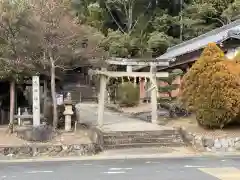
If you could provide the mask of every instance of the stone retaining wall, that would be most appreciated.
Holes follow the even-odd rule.
[[[184,140],[196,150],[200,151],[217,152],[231,152],[240,151],[240,137],[220,137],[222,138],[215,137],[211,137],[204,135],[198,135],[194,133],[189,132],[188,133],[186,129],[182,128],[180,128],[180,131],[182,135]]]
[[[12,146],[10,146],[0,147],[0,157],[11,157],[18,158],[29,157],[50,156],[76,156],[93,155],[98,153],[99,151],[98,145],[94,144],[84,144],[60,145],[35,145],[31,144],[33,145]]]

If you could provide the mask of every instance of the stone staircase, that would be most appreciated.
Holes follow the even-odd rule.
[[[147,131],[133,131],[107,132],[103,132],[102,137],[103,149],[114,149],[131,148],[152,147],[160,147],[164,146],[169,147],[179,147],[184,146],[186,145],[183,140],[181,134],[178,130],[170,129],[168,130]]]
[[[96,95],[94,87],[91,86],[87,83],[82,74],[66,74],[65,76],[63,88],[63,93],[65,94],[69,92],[71,93],[72,99],[74,103],[77,103],[81,101],[94,101],[96,100],[95,93]]]
[[[67,89],[65,86],[64,91],[65,93],[70,92],[71,94],[71,95],[73,102],[77,103],[81,101],[81,102],[84,101],[94,101],[98,98],[95,95],[94,88],[90,86],[84,85],[76,86],[72,85],[74,86],[69,86]]]

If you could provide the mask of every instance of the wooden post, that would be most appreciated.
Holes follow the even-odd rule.
[[[103,126],[104,111],[105,99],[105,94],[107,81],[107,77],[104,75],[100,75],[100,88],[98,105],[98,125],[99,127]],[[102,68],[103,72],[104,71],[107,70]]]
[[[15,102],[14,104],[15,98],[15,83],[16,82],[12,81],[10,83],[10,117],[9,124],[11,125],[10,129],[11,133],[13,133],[13,129],[14,117],[14,112]]]
[[[134,86],[137,86],[137,77],[134,77]]]
[[[22,108],[18,107],[18,115],[20,116],[21,114],[21,109]],[[21,119],[19,116],[18,121],[18,125],[21,126],[22,122],[21,124]]]
[[[5,113],[3,109],[1,109],[1,125],[3,125],[5,116]]]
[[[48,80],[44,79],[43,90],[43,95],[44,93],[43,98],[44,96],[43,102],[44,100],[43,105],[43,112],[44,118],[46,116],[46,112],[47,100],[47,95],[48,97],[47,93],[48,93],[47,81]]]
[[[40,91],[39,80],[39,76],[33,76],[32,79],[32,91],[33,95],[32,93],[33,99],[33,109],[32,107],[33,115],[33,126],[39,126],[40,124],[40,94],[39,89]]]
[[[158,115],[157,114],[157,94],[158,88],[157,90],[156,74],[156,66],[151,66],[150,72],[152,76],[151,80],[152,86],[154,86],[152,90],[151,91],[151,106],[152,110],[151,115],[151,119],[152,123],[157,124]]]

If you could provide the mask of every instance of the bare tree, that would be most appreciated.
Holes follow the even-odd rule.
[[[35,69],[34,68],[33,62],[36,56],[35,53],[37,48],[35,44],[34,33],[36,29],[34,25],[34,20],[31,15],[30,7],[28,5],[27,1],[21,0],[15,2],[4,0],[0,2],[0,66],[0,79],[7,79],[11,82],[10,85],[10,114],[9,127],[11,132],[13,132],[14,109],[15,89],[15,83],[21,79],[26,75],[32,74]]]
[[[44,0],[40,1],[32,2],[32,6],[34,10],[36,19],[38,20],[38,29],[37,33],[39,38],[39,42],[41,45],[41,49],[43,56],[40,62],[43,65],[44,69],[49,69],[51,73],[51,94],[53,102],[53,127],[56,128],[57,127],[58,119],[56,97],[56,86],[55,82],[56,70],[59,69],[65,70],[71,68],[71,64],[75,63],[82,64],[94,59],[98,60],[97,62],[105,56],[104,51],[97,47],[99,43],[103,37],[103,35],[92,28],[88,26],[80,25],[75,23],[74,19],[71,15],[68,10],[68,3],[66,4],[67,1],[63,0],[53,1],[55,0]]]

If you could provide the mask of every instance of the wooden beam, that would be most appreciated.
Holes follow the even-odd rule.
[[[136,59],[120,58],[113,58],[106,60],[107,63],[113,65],[124,65],[141,66],[152,66],[150,65],[159,66],[167,66],[169,65],[169,61],[167,60],[161,60],[161,61],[154,59]]]
[[[110,71],[106,71],[96,70],[92,72],[95,74],[102,75],[104,75],[110,77],[145,77],[150,78],[152,75],[152,73],[148,72],[122,72]],[[157,72],[156,75],[156,77],[168,77],[169,75],[169,73],[167,72]]]
[[[153,65],[158,66],[168,66],[169,64],[169,62],[122,62],[111,60],[107,60],[107,63],[113,65],[125,65],[140,66],[149,66]]]

